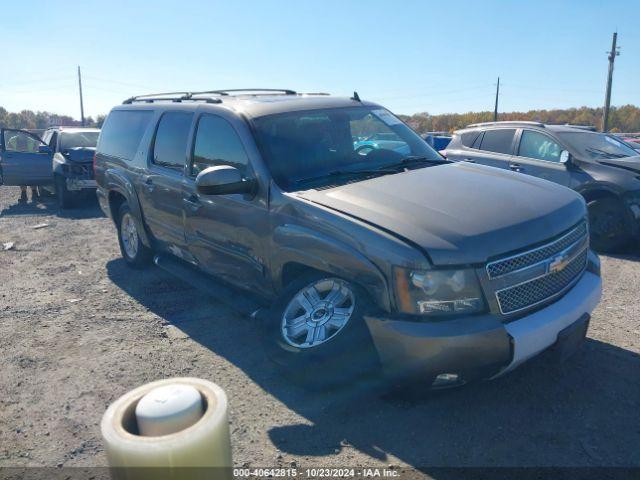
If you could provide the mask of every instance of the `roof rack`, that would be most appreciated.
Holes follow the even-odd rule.
[[[232,89],[189,92],[185,91],[138,95],[126,99],[122,104],[131,104],[135,102],[148,103],[152,103],[158,101],[170,101],[174,102],[191,101],[202,101],[208,103],[221,103],[221,99],[208,97],[199,98],[204,95],[225,96],[230,96],[230,94],[269,95],[276,93],[287,95],[297,95],[297,92],[289,89],[250,88],[248,89]]]
[[[198,92],[204,94],[208,93],[217,94],[225,96],[229,95],[231,93],[247,94],[251,94],[251,92],[258,92],[252,95],[263,94],[271,94],[278,93],[286,95],[295,95],[298,93],[296,91],[289,89],[282,89],[260,88],[248,88],[246,89],[233,89],[217,90],[206,92]]]
[[[566,124],[562,124],[554,125],[555,126],[563,126],[570,127],[578,129],[596,132],[597,130],[598,129],[594,126],[590,125],[583,125],[564,123]]]
[[[471,124],[467,126],[467,128],[480,127],[496,125],[502,126],[513,125],[515,126],[520,125],[527,125],[536,126],[544,128],[545,124],[541,122],[529,121],[497,121],[495,122],[484,122]]]

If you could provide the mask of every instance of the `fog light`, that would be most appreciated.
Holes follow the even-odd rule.
[[[458,374],[454,373],[444,373],[437,376],[433,382],[432,385],[433,388],[440,388],[444,387],[453,386],[462,382]]]
[[[464,299],[459,299],[448,301],[419,301],[417,302],[420,312],[424,314],[441,314],[462,313],[479,310],[482,306],[482,301],[478,298],[466,298]]]

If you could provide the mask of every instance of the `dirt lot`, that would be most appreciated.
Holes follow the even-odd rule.
[[[0,242],[15,242],[14,249],[0,252],[0,353],[2,360],[0,387],[0,466],[89,466],[106,464],[99,431],[99,420],[110,402],[134,387],[153,380],[175,376],[195,376],[215,381],[229,393],[234,464],[261,467],[284,465],[313,466],[415,466],[426,472],[437,466],[640,466],[640,257],[602,258],[605,289],[604,299],[593,317],[588,341],[577,355],[562,365],[555,365],[548,355],[536,359],[505,378],[496,381],[417,398],[384,397],[355,389],[330,395],[309,393],[280,378],[264,355],[253,320],[241,316],[155,267],[142,271],[129,270],[119,256],[114,228],[94,203],[61,215],[51,200],[38,204],[17,205],[18,190],[4,187],[0,189]]]

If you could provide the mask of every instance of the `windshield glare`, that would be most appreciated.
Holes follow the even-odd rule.
[[[339,171],[352,171],[378,169],[398,162],[407,157],[415,156],[435,160],[443,160],[423,139],[388,111],[381,108],[354,107],[292,112],[262,117],[255,120],[255,129],[266,162],[274,179],[280,187],[287,191],[313,187],[328,181],[323,176]]]
[[[98,140],[99,132],[77,132],[73,133],[69,132],[64,132],[60,134],[59,148],[60,152],[68,149],[81,147],[86,148],[95,148]]]
[[[599,133],[589,132],[563,132],[558,134],[566,143],[580,154],[580,156],[593,159],[612,157],[624,157],[637,155],[637,152],[612,136]]]

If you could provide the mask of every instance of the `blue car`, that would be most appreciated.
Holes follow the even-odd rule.
[[[363,139],[354,141],[354,150],[361,155],[366,155],[373,150],[379,149],[392,150],[405,156],[410,155],[411,151],[409,145],[405,142],[396,134],[391,132],[389,133],[376,133]]]

